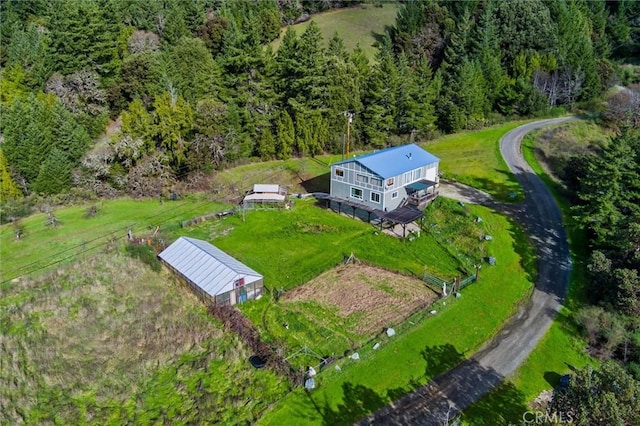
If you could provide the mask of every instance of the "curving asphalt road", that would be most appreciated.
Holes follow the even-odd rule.
[[[487,393],[513,372],[525,360],[548,329],[560,308],[568,287],[571,267],[569,247],[563,226],[561,213],[549,190],[524,160],[521,150],[522,139],[530,131],[547,126],[577,119],[575,116],[538,121],[518,127],[505,135],[499,143],[502,156],[524,189],[525,199],[523,203],[510,210],[523,225],[532,239],[538,255],[538,275],[535,288],[529,301],[512,317],[495,337],[470,358],[449,371],[437,377],[430,383],[403,397],[359,422],[360,425],[440,425],[461,412]],[[487,205],[495,204],[488,199]]]

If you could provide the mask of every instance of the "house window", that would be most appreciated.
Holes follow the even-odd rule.
[[[394,184],[394,178],[390,178],[388,179],[387,180],[386,185],[389,186],[393,186]]]
[[[413,179],[415,180],[419,180],[422,176],[422,170],[421,168],[419,169],[414,170],[413,175]]]
[[[392,193],[391,198],[394,199],[398,197],[398,192],[396,191]]]
[[[404,183],[406,184],[412,182],[412,172],[408,172],[404,174]]]
[[[344,170],[339,168],[336,168],[335,171],[335,175],[338,177],[344,177]]]
[[[351,197],[356,199],[361,200],[363,199],[363,193],[362,189],[351,187]]]
[[[370,195],[370,200],[375,203],[380,203],[380,193],[375,192],[371,192]]]
[[[378,178],[372,178],[374,177],[370,178],[370,183],[375,186],[381,187],[382,185],[382,180]]]
[[[360,174],[356,174],[356,181],[359,182],[364,183],[368,183],[369,180],[367,176]]]

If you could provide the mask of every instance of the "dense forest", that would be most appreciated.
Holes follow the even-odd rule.
[[[111,196],[125,193],[136,196],[157,196],[177,182],[197,182],[193,177],[252,158],[279,159],[342,151],[347,113],[352,117],[351,140],[356,147],[384,147],[410,139],[423,140],[437,133],[476,128],[515,116],[529,116],[592,101],[619,80],[614,58],[638,54],[638,3],[631,1],[413,1],[400,4],[395,27],[380,36],[377,56],[370,61],[359,47],[349,53],[337,35],[326,42],[313,22],[300,37],[289,28],[275,53],[268,43],[280,36],[281,28],[328,8],[364,5],[320,0],[229,1],[225,0],[15,0],[2,2],[0,103],[2,140],[0,162],[3,202],[30,194],[55,194],[72,190]],[[110,120],[121,119],[121,132],[111,140],[94,143]]]
[[[378,37],[377,55],[369,59],[360,47],[348,52],[338,34],[325,41],[313,21],[299,37],[291,28],[285,31],[277,52],[270,46],[286,26],[308,19],[312,14],[339,7],[376,7],[376,2],[344,2],[327,0],[9,0],[0,3],[0,214],[2,221],[27,212],[34,199],[43,195],[162,196],[179,184],[197,190],[202,176],[241,162],[343,152],[347,120],[351,120],[350,139],[355,148],[378,148],[465,129],[473,129],[514,118],[558,113],[580,107],[585,111],[602,113],[600,121],[617,135],[591,152],[573,154],[561,174],[577,225],[586,231],[588,306],[576,312],[575,322],[585,333],[592,355],[607,361],[600,369],[579,371],[568,392],[555,399],[553,409],[575,413],[577,424],[594,424],[603,418],[630,425],[640,421],[632,408],[640,394],[640,186],[640,88],[620,62],[640,57],[640,2],[581,0],[460,1],[430,0],[401,2],[394,27]],[[614,85],[624,86],[602,107],[602,96]],[[101,137],[108,125],[120,129],[109,138]]]

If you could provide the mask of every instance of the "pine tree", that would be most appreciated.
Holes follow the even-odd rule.
[[[396,114],[396,95],[398,91],[398,75],[393,56],[390,39],[386,34],[382,47],[377,56],[378,62],[374,67],[367,86],[366,102],[367,106],[364,112],[364,130],[370,143],[374,146],[379,147],[384,147],[390,135],[396,132],[395,120]]]
[[[49,154],[44,162],[39,169],[39,173],[33,185],[33,190],[38,193],[49,195],[59,193],[71,187],[72,179],[71,172],[73,168],[73,164],[65,154],[64,152],[54,147]]]
[[[9,171],[7,161],[2,150],[0,148],[0,202],[5,202],[19,198],[22,198],[23,195],[20,189],[13,179]]]
[[[279,159],[287,159],[291,158],[294,142],[295,144],[295,130],[292,119],[286,110],[282,110],[278,118],[276,127],[277,145],[277,155]]]
[[[263,160],[270,160],[274,158],[276,151],[276,146],[274,137],[269,127],[264,127],[262,131],[261,136],[258,143],[258,153]]]

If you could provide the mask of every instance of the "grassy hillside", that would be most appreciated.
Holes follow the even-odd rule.
[[[522,189],[502,158],[499,145],[500,138],[509,131],[524,123],[522,122],[511,122],[472,132],[464,132],[445,136],[422,145],[441,159],[440,170],[445,178],[456,180],[485,191],[501,201],[516,201],[521,199],[523,195]]]
[[[220,203],[215,203],[202,196],[192,196],[178,201],[142,200],[124,199],[91,203],[61,208],[51,208],[51,213],[57,220],[56,228],[49,224],[46,213],[38,213],[23,219],[13,224],[5,224],[0,227],[0,257],[2,261],[0,272],[0,281],[4,283],[20,276],[34,272],[41,272],[64,263],[70,263],[82,256],[90,256],[102,250],[109,244],[123,244],[130,229],[134,236],[151,235],[159,225],[164,229],[179,226],[180,222],[205,213],[220,211],[227,207]],[[17,228],[21,231],[20,239],[15,238]]]
[[[499,149],[500,137],[524,122],[512,122],[494,126],[474,132],[463,132],[446,136],[421,144],[426,149],[440,158],[440,170],[445,178],[457,180],[482,190],[502,201],[517,201],[523,196],[522,189],[502,158]],[[214,185],[217,190],[233,195],[237,198],[254,183],[275,183],[288,186],[291,192],[329,192],[329,165],[341,159],[340,155],[318,156],[314,159],[308,158],[266,162],[248,164],[223,171],[214,178]],[[515,199],[510,196],[515,193]]]
[[[232,216],[182,229],[178,222],[229,207],[200,196],[175,201],[145,200],[104,200],[90,216],[88,206],[61,207],[53,212],[60,222],[58,228],[47,227],[45,213],[22,219],[23,237],[16,241],[12,225],[0,226],[3,286],[0,323],[18,357],[2,365],[2,380],[15,376],[24,377],[6,388],[1,400],[10,402],[9,423],[18,418],[46,422],[64,405],[61,423],[78,416],[100,423],[150,423],[169,418],[200,422],[215,418],[222,422],[251,423],[261,416],[267,404],[282,398],[288,387],[268,372],[254,372],[246,362],[247,350],[233,338],[214,329],[210,338],[199,335],[199,329],[213,326],[204,318],[191,321],[192,327],[181,326],[189,311],[186,298],[165,273],[159,275],[119,254],[129,228],[137,235],[148,235],[157,229],[169,241],[182,234],[209,240],[264,274],[268,288],[292,289],[329,270],[350,254],[391,271],[420,276],[425,269],[450,279],[484,256],[494,255],[498,265],[483,267],[481,282],[463,290],[463,297],[436,303],[437,316],[424,310],[397,325],[398,335],[375,352],[369,344],[360,349],[361,362],[341,362],[342,373],[331,369],[318,376],[319,389],[311,397],[296,391],[285,398],[263,419],[266,424],[317,424],[329,418],[333,424],[349,422],[422,383],[469,354],[495,332],[531,288],[534,273],[531,246],[519,228],[504,217],[479,206],[464,206],[442,198],[428,209],[421,238],[404,242],[376,232],[371,226],[326,210],[309,201],[296,200],[293,210],[247,212],[246,217]],[[287,356],[305,346],[336,355],[372,338],[371,329],[361,332],[363,314],[344,318],[329,306],[302,300],[273,305],[270,295],[241,307],[267,340],[280,346]],[[215,198],[232,200],[256,183],[288,184],[292,191],[328,190],[328,164],[338,157],[253,163],[218,174],[214,181]],[[459,168],[470,149],[494,167],[475,167],[459,175],[472,180],[477,173],[480,186],[501,194],[510,180],[495,151],[499,137],[515,125],[509,124],[472,135],[450,136],[428,146],[441,149],[444,173]],[[123,349],[124,360],[115,359],[98,379],[90,369],[73,368],[88,353],[109,341],[135,347],[135,363]],[[76,261],[84,256],[82,263],[58,269],[54,274],[39,280],[16,276]],[[154,332],[166,338],[185,338],[166,346],[173,355],[155,354]],[[49,336],[50,351],[33,352],[42,336]],[[390,285],[372,280],[371,285],[384,292],[397,293]],[[46,355],[68,353],[62,362],[52,362]],[[18,409],[31,394],[33,398],[25,413]],[[84,322],[92,324],[83,336],[76,332]],[[283,318],[292,325],[287,334],[281,323]],[[354,410],[352,396],[364,398]],[[121,391],[123,383],[131,385],[131,392]],[[491,242],[478,237],[485,234],[494,236]],[[473,219],[483,217],[481,225]]]
[[[292,27],[300,37],[312,20],[317,24],[326,43],[337,32],[344,41],[347,51],[351,51],[359,44],[372,61],[376,50],[373,44],[381,38],[387,28],[394,25],[398,7],[397,3],[386,2],[378,6],[367,4],[359,5],[351,8],[339,9],[313,16],[311,20]],[[278,49],[283,35],[272,43],[274,50]],[[288,29],[284,28],[282,34]]]
[[[40,278],[22,278],[3,290],[0,302],[0,424],[158,424],[168,422],[210,424],[218,423],[249,424],[271,403],[287,391],[287,384],[270,371],[247,368],[248,349],[234,336],[223,332],[205,312],[201,304],[189,290],[179,285],[168,271],[157,274],[141,263],[112,250],[88,257]]]
[[[373,351],[373,343],[359,351],[360,359],[355,361],[348,359],[339,362],[340,370],[328,369],[317,378],[318,388],[310,393],[298,388],[275,405],[258,423],[266,425],[334,425],[349,424],[445,371],[470,354],[481,344],[498,331],[505,318],[514,312],[519,301],[530,293],[532,287],[531,248],[519,228],[504,217],[482,207],[468,205],[464,208],[450,201],[438,207],[463,216],[470,222],[479,215],[493,236],[492,254],[500,261],[493,267],[482,268],[481,281],[463,290],[461,299],[450,298],[435,305],[436,315],[425,313],[427,317],[419,321],[404,323],[398,335],[391,339],[381,339],[382,347]]]

